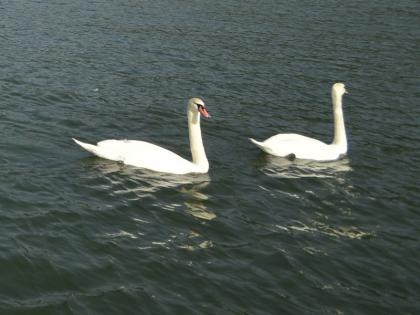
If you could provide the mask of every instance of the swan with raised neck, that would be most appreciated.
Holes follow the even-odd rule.
[[[200,173],[207,173],[209,169],[209,163],[207,159],[202,139],[200,124],[200,117],[210,118],[210,116],[203,101],[199,98],[191,98],[188,103],[187,108],[187,112],[189,132],[190,146],[192,157],[192,161],[188,161],[177,154],[164,148],[148,142],[135,140],[106,140],[99,142],[95,145],[82,142],[73,138],[76,143],[89,152],[99,157],[124,163],[124,164],[160,172],[175,174]]]
[[[250,138],[250,140],[266,153],[277,156],[283,157],[323,161],[330,161],[338,159],[347,153],[347,140],[342,107],[342,99],[344,94],[347,93],[344,83],[335,83],[332,87],[331,93],[332,97],[334,124],[334,136],[331,144],[327,144],[316,139],[297,134],[278,134],[260,142]]]

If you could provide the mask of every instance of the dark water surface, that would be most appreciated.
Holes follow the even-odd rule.
[[[74,1],[51,0],[45,1],[1,1],[0,9],[0,314],[420,314],[420,211],[419,207],[420,149],[420,4],[417,0],[391,1],[218,1],[177,0],[173,1]],[[188,98],[201,95],[214,118],[201,124],[210,167],[209,175],[171,176],[136,169],[90,156],[71,141],[71,136],[90,142],[111,138],[141,139],[155,142],[186,157],[190,157],[185,110]],[[292,162],[263,155],[246,137],[263,139],[280,132],[299,132],[328,142],[332,137],[330,86],[337,81],[345,82],[350,93],[344,97],[344,110],[349,142],[349,157],[333,163]]]

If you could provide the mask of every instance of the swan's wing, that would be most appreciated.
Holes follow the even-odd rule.
[[[123,162],[125,164],[150,169],[155,171],[181,174],[191,172],[193,172],[194,164],[178,155],[166,149],[148,142],[133,140],[105,140],[100,142],[95,146],[77,141],[77,143],[90,152],[100,157],[111,160]]]
[[[292,154],[301,159],[319,159],[321,160],[326,159],[325,154],[328,153],[329,149],[328,145],[316,139],[311,138],[297,134],[278,134],[264,141],[263,143],[266,148],[271,151],[271,154],[284,157],[288,156]]]
[[[174,153],[166,149],[148,142],[133,140],[106,140],[98,143],[98,147],[106,151],[110,155],[114,157],[113,160],[121,161],[126,164],[162,172],[176,172],[183,173],[191,170],[193,164],[189,161]]]

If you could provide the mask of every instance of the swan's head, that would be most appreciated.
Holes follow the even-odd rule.
[[[336,96],[342,96],[343,94],[348,93],[346,89],[344,84],[342,83],[335,83],[332,88],[332,94]]]
[[[204,102],[199,98],[191,98],[189,101],[188,106],[188,110],[193,112],[194,113],[200,113],[203,117],[208,118],[210,118],[211,117],[209,113],[207,111]]]

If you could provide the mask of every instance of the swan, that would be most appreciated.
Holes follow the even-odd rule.
[[[124,164],[160,172],[175,174],[200,173],[208,173],[209,166],[202,140],[200,124],[200,115],[210,119],[210,115],[207,111],[204,102],[199,98],[191,98],[188,103],[187,110],[190,146],[192,157],[192,162],[187,160],[176,154],[164,148],[148,142],[133,140],[107,140],[101,141],[94,145],[82,142],[74,138],[72,139],[84,149],[97,156],[103,158],[124,163]]]
[[[343,83],[335,83],[332,87],[332,99],[334,119],[334,138],[332,144],[327,144],[316,139],[297,134],[278,134],[269,138],[261,142],[251,138],[248,138],[262,150],[269,154],[282,157],[287,157],[291,159],[304,159],[320,161],[329,161],[336,160],[347,153],[347,141],[342,106],[342,97],[347,92]]]

